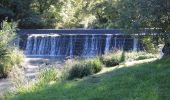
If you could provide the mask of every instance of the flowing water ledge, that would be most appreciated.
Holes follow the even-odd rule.
[[[109,29],[111,30],[103,29],[75,29],[59,30],[47,29],[43,29],[37,30],[28,29],[26,30],[18,30],[18,34],[21,36],[19,46],[23,49],[26,56],[33,57],[52,57],[56,58],[67,57],[71,57],[71,58],[76,56],[81,57],[92,57],[105,54],[109,52],[110,50],[114,49],[135,50],[135,51],[140,50],[140,44],[137,37],[136,36],[132,36],[130,35],[124,34],[119,30]]]

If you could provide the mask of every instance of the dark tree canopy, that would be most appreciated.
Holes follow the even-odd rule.
[[[122,29],[131,30],[135,32],[145,28],[151,28],[156,29],[158,28],[162,30],[162,32],[170,32],[170,0],[0,0],[0,21],[4,20],[7,16],[9,20],[19,21],[19,28],[117,28]]]

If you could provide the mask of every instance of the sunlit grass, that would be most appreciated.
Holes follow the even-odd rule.
[[[169,92],[170,94],[170,84],[169,86],[170,80],[170,75],[169,77],[170,69],[170,58],[163,58],[162,60],[158,60],[150,63],[142,64],[134,65],[136,66],[118,68],[113,70],[106,73],[99,74],[84,78],[85,79],[78,79],[70,81],[59,82],[55,84],[44,87],[40,89],[36,89],[32,91],[23,91],[15,95],[10,95],[6,96],[6,100],[165,100],[170,99]]]

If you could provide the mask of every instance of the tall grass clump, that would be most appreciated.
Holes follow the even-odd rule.
[[[124,61],[125,57],[125,52],[122,50],[114,50],[110,51],[110,52],[106,54],[101,57],[101,60],[106,67],[109,67],[119,65],[120,62]]]
[[[82,78],[86,76],[91,75],[100,71],[101,71],[101,70],[103,66],[103,65],[100,60],[99,58],[92,58],[94,59],[85,60],[81,60],[77,61],[77,63],[71,66],[69,67],[71,67],[68,71],[69,75],[68,73],[68,79],[81,78]]]
[[[25,77],[24,73],[24,69],[21,64],[21,63],[24,59],[24,55],[22,51],[18,51],[20,50],[14,48],[14,50],[10,51],[7,55],[6,61],[4,61],[3,65],[3,69],[4,75],[9,76],[9,77],[11,81],[15,87],[19,87],[23,85],[23,83],[24,85],[26,81],[24,75]]]
[[[16,65],[21,66],[21,62],[23,62],[25,57],[23,51],[16,49],[18,48],[12,48],[14,49],[10,51],[9,54],[9,55],[11,62],[12,65]]]
[[[21,93],[29,91],[34,91],[34,92],[38,90],[49,86],[60,81],[60,71],[56,68],[49,68],[47,65],[46,68],[41,69],[37,76],[36,80],[34,81],[28,81],[24,76],[26,75],[23,75],[23,79],[22,76],[18,76],[20,77],[21,77],[21,78],[17,80],[15,79],[13,82],[15,81],[14,85],[17,85],[16,90],[17,93]],[[22,74],[14,74],[15,76],[20,75]],[[22,77],[23,80],[21,80]],[[17,83],[19,84],[16,84]],[[23,84],[24,83],[26,84]]]
[[[51,82],[59,80],[59,71],[55,68],[48,68],[48,65],[47,67],[41,70],[39,75],[38,76],[38,85],[46,85]]]
[[[27,81],[25,75],[24,68],[21,68],[16,65],[14,65],[11,69],[8,75],[10,80],[12,83],[14,88],[17,89],[21,87],[27,83]]]

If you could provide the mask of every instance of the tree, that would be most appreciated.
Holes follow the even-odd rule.
[[[13,20],[14,21],[18,21],[19,23],[19,28],[54,28],[56,27],[56,23],[60,20],[59,11],[60,13],[61,3],[57,0],[1,0],[0,3],[0,19],[1,23],[5,18],[8,18],[9,21]]]
[[[170,20],[168,16],[169,16],[169,11],[168,11],[170,7],[170,1],[168,0],[161,1],[159,0],[120,0],[118,3],[118,8],[121,15],[120,18],[123,20],[120,22],[124,21],[128,24],[127,28],[132,27],[137,28],[135,27],[142,28],[161,28],[164,32],[169,31],[169,27],[170,23],[169,20]]]
[[[118,21],[119,21],[119,27],[125,30],[127,30],[131,32],[132,33],[139,33],[142,31],[146,30],[146,28],[150,30],[152,30],[151,29],[156,31],[159,30],[159,33],[163,33],[165,35],[163,36],[169,37],[170,27],[170,1],[168,0],[131,0],[119,0],[117,3],[117,10],[119,11],[120,17]],[[170,54],[170,45],[169,45],[170,43],[166,41],[167,39],[168,38],[164,38],[165,42],[165,46],[166,50],[162,50],[167,52],[169,52],[164,54]],[[144,31],[150,33],[152,32],[150,31]]]

